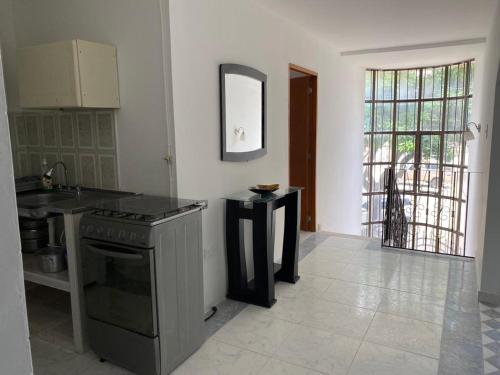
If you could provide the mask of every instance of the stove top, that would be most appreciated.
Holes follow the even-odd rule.
[[[120,220],[146,222],[154,224],[156,222],[174,215],[191,210],[196,207],[206,207],[206,201],[199,201],[177,198],[143,195],[137,196],[128,196],[117,199],[97,202],[90,208],[95,209],[93,215],[108,217]]]

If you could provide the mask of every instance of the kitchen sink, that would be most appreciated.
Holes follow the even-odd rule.
[[[45,192],[39,192],[28,194],[19,195],[17,198],[18,205],[23,206],[37,208],[46,206],[52,203],[70,199],[72,199],[77,195],[73,192],[55,191],[47,191]]]
[[[45,218],[50,214],[64,214],[68,213],[72,214],[84,211],[90,207],[94,207],[96,202],[102,200],[114,199],[129,195],[135,195],[134,193],[81,187],[71,187],[67,190],[56,189],[52,190],[38,190],[29,192],[17,193],[17,199],[18,213],[20,217],[36,218],[40,219]]]

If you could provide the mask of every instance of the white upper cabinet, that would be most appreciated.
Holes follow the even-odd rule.
[[[24,108],[119,108],[119,95],[116,50],[114,46],[80,40],[66,41],[46,44],[23,48],[18,50],[18,78],[20,106]]]

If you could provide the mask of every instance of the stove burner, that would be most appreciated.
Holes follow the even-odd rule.
[[[132,221],[149,222],[153,222],[167,217],[172,215],[174,213],[167,213],[156,215],[151,215],[132,213],[103,209],[99,209],[92,212],[93,215],[102,216],[115,218],[128,220]],[[180,209],[179,212],[183,212]]]
[[[202,201],[196,201],[183,199],[142,195],[130,197],[115,200],[98,202],[93,208],[93,215],[111,218],[119,221],[143,223],[147,225],[153,225],[162,220],[191,210],[196,207],[206,208],[206,202]]]

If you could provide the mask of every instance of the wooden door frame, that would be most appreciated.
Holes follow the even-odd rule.
[[[311,170],[312,176],[311,180],[312,182],[312,186],[309,193],[311,200],[311,221],[307,224],[307,229],[312,232],[316,232],[317,229],[316,224],[316,178],[317,144],[317,89],[318,73],[309,69],[290,63],[289,62],[288,71],[288,76],[292,70],[293,71],[305,74],[307,76],[312,77],[312,106],[310,126],[311,128],[311,150],[312,166]],[[289,124],[288,141],[289,176],[290,180],[292,166],[290,162],[291,138],[290,137],[291,131],[290,110],[291,88],[290,81],[291,79],[289,75],[288,80],[289,86],[288,109]]]

